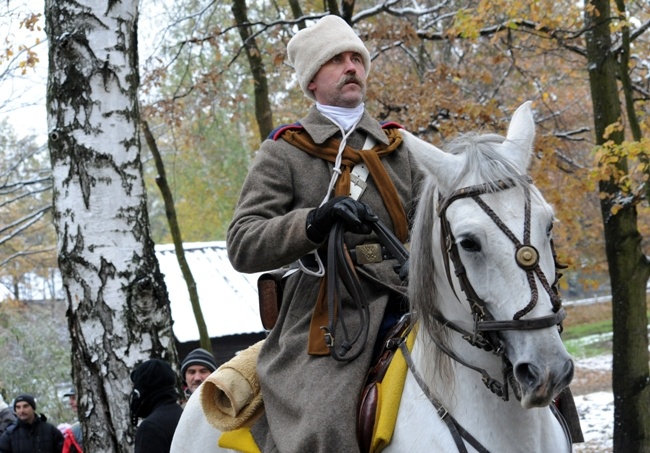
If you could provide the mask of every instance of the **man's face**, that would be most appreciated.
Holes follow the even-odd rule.
[[[317,101],[324,105],[351,108],[357,107],[363,101],[366,90],[366,74],[362,56],[355,52],[344,52],[335,56],[323,65],[316,74],[307,88],[312,91]]]
[[[76,412],[77,410],[77,404],[76,395],[70,395],[69,398],[69,403],[72,410]]]
[[[23,422],[30,424],[34,421],[35,417],[35,412],[33,408],[32,408],[30,404],[24,401],[20,401],[15,404],[15,411],[17,418]]]
[[[200,365],[192,365],[188,367],[185,373],[185,382],[187,383],[189,391],[192,393],[196,390],[207,377],[209,377],[212,371],[204,366]]]

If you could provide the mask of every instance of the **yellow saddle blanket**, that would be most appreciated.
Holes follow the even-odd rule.
[[[377,408],[370,453],[378,453],[389,444],[392,438],[407,372],[407,365],[399,347],[395,353],[383,380],[377,384],[379,393],[379,403]],[[246,426],[235,430],[224,432],[220,437],[218,443],[219,447],[235,450],[244,453],[261,453],[251,434],[250,427]],[[412,331],[407,338],[407,346],[410,351],[413,345],[415,335]]]

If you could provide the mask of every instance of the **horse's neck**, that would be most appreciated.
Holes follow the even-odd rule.
[[[451,375],[442,376],[429,364],[432,354],[430,342],[423,340],[422,335],[418,335],[414,344],[412,355],[417,368],[441,405],[445,407],[455,420],[491,452],[518,451],[557,452],[566,451],[566,440],[561,427],[550,410],[546,408],[524,410],[511,392],[509,401],[504,401],[493,393],[483,384],[480,373],[452,360]],[[501,382],[504,378],[499,374],[492,374],[494,370],[500,368],[500,358],[471,346],[454,333],[450,345],[460,356],[470,364],[488,368],[491,376]]]

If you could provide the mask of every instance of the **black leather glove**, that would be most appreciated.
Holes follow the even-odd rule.
[[[369,206],[364,203],[345,196],[339,196],[331,199],[320,207],[309,212],[306,223],[306,229],[307,237],[313,242],[318,243],[322,243],[328,236],[332,227],[336,221],[342,221],[345,225],[347,231],[358,234],[369,234],[372,230],[370,224],[378,220],[377,216],[373,214]]]

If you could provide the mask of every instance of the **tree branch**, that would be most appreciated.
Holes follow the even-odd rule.
[[[4,233],[15,228],[11,233],[1,238],[0,239],[0,245],[15,237],[42,218],[53,206],[48,205],[13,222],[0,228],[0,233]]]
[[[8,257],[1,262],[0,263],[0,269],[6,265],[13,260],[20,257],[25,256],[29,256],[43,253],[47,253],[56,249],[54,247],[51,247],[43,249],[28,251],[20,251],[13,254]]]
[[[212,352],[212,348],[210,339],[202,312],[196,285],[191,269],[186,259],[181,232],[179,226],[172,194],[167,183],[165,167],[156,142],[146,120],[141,120],[142,131],[154,159],[158,175],[156,182],[161,192],[169,225],[173,240],[176,257],[188,290],[190,300],[200,337],[200,346],[208,351]]]

